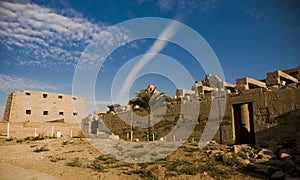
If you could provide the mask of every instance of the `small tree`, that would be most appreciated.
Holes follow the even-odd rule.
[[[160,108],[165,104],[163,103],[170,102],[171,100],[170,96],[169,98],[165,93],[160,93],[156,91],[156,87],[154,87],[150,85],[148,85],[147,89],[143,89],[138,93],[137,93],[135,98],[129,101],[129,105],[131,106],[133,111],[146,111],[148,115],[148,131],[149,139],[151,139],[151,137],[150,137],[154,132],[154,120],[153,113],[156,109]],[[140,108],[134,108],[138,106]]]

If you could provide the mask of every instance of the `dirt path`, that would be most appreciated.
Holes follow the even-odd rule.
[[[33,180],[37,179],[50,180],[54,180],[59,179],[55,177],[38,171],[36,170],[24,169],[26,168],[19,167],[15,165],[12,165],[8,163],[2,162],[0,162],[0,179],[5,180],[12,180],[16,179],[17,180],[21,179],[26,180]]]

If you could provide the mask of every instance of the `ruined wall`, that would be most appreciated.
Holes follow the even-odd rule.
[[[148,126],[147,128],[148,121],[148,117],[145,113],[126,111],[128,112],[124,112],[115,114],[113,113],[109,113],[103,116],[103,122],[110,132],[119,135],[123,139],[130,139],[130,135],[131,129],[131,123],[133,123],[133,138],[141,140],[147,140]],[[180,111],[180,105],[174,104],[171,109],[167,109],[166,113],[160,114],[161,113],[154,114],[154,120],[155,124],[154,129],[156,138],[165,137],[172,129],[176,123],[178,119]],[[103,124],[99,124],[99,130],[106,131]],[[130,121],[133,120],[133,122]]]
[[[211,94],[214,89],[205,84],[199,85],[205,89],[199,97],[200,107],[200,113],[198,117],[194,112],[193,107],[186,104],[189,101],[185,101],[185,106],[182,107],[186,113],[181,113],[180,99],[174,99],[174,103],[164,116],[159,118],[160,122],[155,125],[155,132],[162,137],[166,136],[174,127],[179,129],[179,136],[187,136],[185,129],[180,130],[181,125],[192,124],[197,119],[193,133],[190,135],[190,139],[199,140],[203,134],[203,130],[207,126],[208,120],[210,115],[212,125],[208,132],[216,132],[215,134],[211,134],[217,142],[226,144],[243,143],[253,144],[271,140],[271,139],[280,141],[286,139],[295,141],[300,153],[300,142],[299,138],[300,124],[300,89],[299,85],[300,75],[300,66],[293,69],[281,71],[276,71],[273,73],[267,73],[267,78],[261,81],[250,78],[238,78],[235,85],[228,85],[228,83],[224,83],[224,88],[220,89],[227,93],[225,109],[220,128],[218,128],[220,121],[220,117],[218,112],[216,112],[217,108],[211,107],[213,98]],[[131,131],[130,125],[131,115],[126,112],[119,114],[120,118],[116,115],[110,114],[104,116],[104,122],[113,133],[120,135],[121,138],[126,139],[126,135]],[[138,128],[135,123],[134,136],[145,140],[145,135],[148,131],[147,128]],[[179,118],[183,118],[183,122],[178,123]],[[147,117],[142,120],[147,122]],[[267,79],[269,83],[266,83]]]
[[[272,135],[274,139],[283,139],[287,137],[293,138],[297,131],[298,124],[296,123],[300,121],[300,118],[296,116],[286,116],[295,111],[300,110],[300,91],[299,86],[295,88],[285,88],[269,90],[262,88],[258,88],[246,90],[242,90],[239,94],[232,95],[228,97],[228,109],[233,108],[233,106],[237,104],[252,103],[253,113],[250,115],[253,115],[254,129],[256,142],[257,144],[259,141],[270,140]],[[235,136],[240,136],[237,134],[235,134],[235,129],[234,116],[233,111],[230,115],[232,120],[231,124],[232,126],[232,131],[234,135],[234,142],[235,140]],[[276,128],[281,128],[281,132],[276,135],[275,131]],[[265,133],[258,133],[262,131],[265,131]],[[284,123],[289,126],[283,126]],[[269,135],[266,134],[268,131]]]
[[[4,113],[3,118],[2,122],[3,121],[8,121],[10,116],[12,104],[13,93],[11,93],[10,95],[9,93],[7,100]]]
[[[235,93],[227,94],[226,106],[221,125],[214,136],[214,140],[221,143],[232,144],[236,142],[236,136],[241,136],[235,133],[235,127],[233,106],[246,103],[252,103],[253,126],[256,140],[258,142],[267,138],[266,133],[257,133],[269,129],[270,134],[272,134],[275,127],[281,124],[281,128],[284,123],[288,124],[292,124],[292,126],[282,128],[281,133],[276,135],[279,139],[285,137],[289,137],[297,133],[296,129],[298,126],[293,124],[299,121],[300,117],[294,116],[283,118],[288,114],[300,108],[300,92],[299,87],[295,88],[286,88],[269,90],[265,88],[256,88],[245,90],[240,90],[239,93]],[[206,96],[200,100],[200,116],[193,132],[190,137],[190,139],[199,140],[207,123],[210,113],[217,115],[219,113],[213,113],[211,109],[211,98],[209,94],[206,94]],[[121,137],[126,139],[126,134],[130,132],[130,114],[123,113],[119,114],[125,122],[120,119],[117,115],[112,115],[112,114],[105,116],[104,121],[108,128]],[[164,137],[175,125],[178,119],[180,111],[180,105],[176,105],[164,116],[161,122],[155,125],[155,131]],[[181,114],[181,116],[184,120],[183,123],[191,123],[194,114],[187,110],[188,114]],[[147,129],[134,128],[135,137],[142,138],[147,133]],[[216,126],[218,125],[219,121],[218,117],[213,115],[211,120],[215,122]],[[190,109],[190,107],[185,106],[186,109]],[[146,117],[143,121],[147,121]],[[180,128],[180,123],[177,127]]]

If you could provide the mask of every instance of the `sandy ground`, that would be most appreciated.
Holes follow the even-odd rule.
[[[85,139],[74,138],[72,139],[49,139],[34,141],[32,140],[20,142],[12,141],[7,141],[4,139],[0,139],[0,179],[127,179],[144,179],[148,176],[143,176],[144,169],[139,165],[135,163],[127,163],[111,159],[106,159],[99,161],[103,170],[99,171],[91,166],[97,157],[104,155],[97,150]],[[193,175],[179,174],[177,176],[176,172],[171,172],[169,173],[174,176],[166,176],[170,179],[215,179],[206,173]],[[164,161],[159,161],[158,164],[161,163],[163,167],[169,162],[166,159],[172,160],[185,157],[195,159],[192,154],[189,155],[185,154],[179,151],[168,156]],[[254,178],[238,172],[229,179],[254,179]],[[73,166],[67,165],[73,162],[76,157],[79,162],[80,163]],[[48,151],[37,152],[33,151],[37,149],[43,147]]]
[[[97,172],[86,166],[97,157],[102,154],[96,150],[86,141],[78,139],[72,139],[69,144],[63,146],[63,142],[68,140],[62,139],[47,139],[47,140],[23,142],[24,143],[7,143],[0,145],[0,179],[97,179],[101,178],[114,179],[126,179],[117,174],[120,173],[113,170],[108,173],[103,173]],[[82,164],[81,167],[70,167],[65,164],[71,161],[76,157],[80,159]],[[50,151],[34,152],[35,149],[44,146]],[[52,163],[51,160],[57,158],[63,159]]]

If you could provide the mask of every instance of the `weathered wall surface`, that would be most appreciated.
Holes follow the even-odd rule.
[[[262,136],[256,132],[259,132],[282,124],[282,120],[279,121],[280,117],[285,117],[289,114],[298,109],[300,109],[300,91],[299,87],[295,88],[287,88],[275,90],[268,90],[261,88],[246,90],[241,91],[238,95],[233,95],[229,97],[228,96],[229,106],[237,104],[252,103],[253,109],[254,132],[256,133],[256,140],[258,141],[266,139],[265,136],[266,135]],[[300,122],[300,118],[296,116],[291,116],[285,119],[285,123],[294,125],[287,128],[283,127],[286,131],[279,134],[272,134],[278,138],[283,137],[296,137],[292,134],[296,134],[297,123],[294,122]],[[234,121],[233,113],[231,113],[232,127],[233,133],[235,128],[233,119]],[[269,132],[272,133],[271,129]]]
[[[128,112],[119,113],[115,114],[111,113],[104,115],[103,120],[104,124],[100,124],[99,125],[99,130],[105,131],[104,125],[113,133],[119,135],[123,139],[131,138],[130,137],[131,127],[131,123],[133,123],[133,139],[147,140],[147,136],[148,130],[147,126],[148,120],[148,115],[142,116],[142,114],[136,114],[135,112],[127,111]],[[161,115],[157,114],[154,115],[155,126],[155,134],[157,138],[166,136],[172,129],[177,122],[178,116],[180,109],[179,105],[173,105],[171,109],[168,109],[165,115]],[[130,122],[132,118],[133,122]]]
[[[5,112],[4,117],[4,121],[15,122],[43,122],[59,120],[63,119],[64,122],[69,123],[76,123],[78,118],[78,122],[81,122],[81,119],[86,116],[86,104],[85,99],[77,98],[69,95],[59,94],[46,92],[24,91],[19,92],[14,92],[9,95],[8,101]],[[77,106],[75,111],[74,106]]]
[[[12,101],[13,93],[12,93],[8,95],[7,101],[3,117],[3,121],[8,121],[10,116],[12,104]]]
[[[62,135],[70,135],[71,129],[75,136],[80,129],[80,125],[82,118],[86,116],[86,104],[85,99],[74,97],[69,95],[46,92],[27,91],[23,91],[19,92],[15,92],[11,93],[8,97],[3,119],[0,125],[0,135],[7,135],[7,123],[10,122],[10,137],[20,137],[33,136],[34,129],[37,129],[38,134],[51,135],[52,127],[53,125],[56,129],[56,131],[62,132]]]
[[[253,130],[255,134],[256,142],[266,140],[271,137],[266,135],[267,131],[271,135],[276,136],[280,139],[287,137],[295,137],[294,135],[299,127],[300,117],[298,116],[285,116],[300,108],[300,90],[298,86],[291,88],[280,88],[276,89],[256,88],[245,90],[241,90],[237,93],[227,94],[226,107],[223,117],[220,130],[219,128],[214,137],[214,140],[227,144],[232,144],[236,142],[236,136],[240,135],[235,133],[235,128],[233,106],[246,103],[251,103],[253,112],[252,113],[254,126]],[[130,123],[130,114],[126,113],[120,113],[121,119],[116,115],[108,114],[104,116],[104,123],[114,133],[120,135],[121,138],[126,139],[126,134],[130,132],[131,128]],[[208,95],[200,100],[200,114],[194,130],[189,139],[199,140],[207,123],[207,121],[211,112],[211,99],[209,95]],[[162,118],[161,122],[155,125],[155,131],[162,137],[168,134],[175,125],[179,117],[180,110],[180,105],[178,104],[172,106],[172,110],[168,110],[168,113]],[[135,126],[134,133],[135,138],[144,139],[147,129],[141,129]],[[183,123],[191,123],[194,114],[186,110],[187,114],[181,114],[181,116],[184,120]],[[216,127],[218,123],[218,117],[212,116],[212,120],[216,122]],[[273,131],[277,128],[282,128],[279,134]],[[283,126],[284,123],[291,126]],[[258,133],[262,131],[266,132],[264,133]],[[147,122],[147,118],[143,120]]]
[[[204,128],[211,122],[211,127],[207,129],[210,137],[214,135],[213,139],[220,143],[230,144],[239,143],[253,144],[267,142],[271,140],[281,141],[286,139],[297,142],[295,143],[300,153],[300,88],[299,84],[300,78],[300,66],[295,68],[281,71],[275,71],[267,74],[266,80],[256,80],[248,77],[242,78],[238,78],[235,85],[219,81],[219,83],[225,85],[219,87],[218,91],[227,92],[225,110],[222,120],[216,106],[212,106],[214,88],[210,87],[208,79],[211,78],[219,79],[214,76],[207,76],[205,80],[195,83],[193,89],[203,89],[200,93],[194,95],[199,99],[200,107],[200,112],[199,117],[195,112],[194,107],[187,104],[188,100],[185,96],[179,98],[175,98],[172,106],[165,115],[160,117],[161,121],[155,125],[155,133],[161,137],[165,137],[174,128],[179,128],[178,132],[179,136],[188,136],[184,129],[180,130],[182,125],[191,124],[195,123],[195,119],[197,119],[194,130],[189,138],[198,141],[203,136]],[[111,113],[104,115],[102,119],[104,123],[100,123],[104,124],[115,134],[120,135],[121,138],[128,139],[127,135],[131,130],[130,121],[137,118],[132,117],[128,112],[118,113],[121,118]],[[148,131],[147,128],[141,128],[135,123],[134,134],[134,138],[145,139],[145,135]],[[185,113],[181,113],[182,110],[180,106],[182,100],[184,100],[184,109]],[[179,118],[183,118],[182,122],[178,123]],[[147,121],[147,117],[140,120]],[[221,126],[219,126],[221,120]]]

